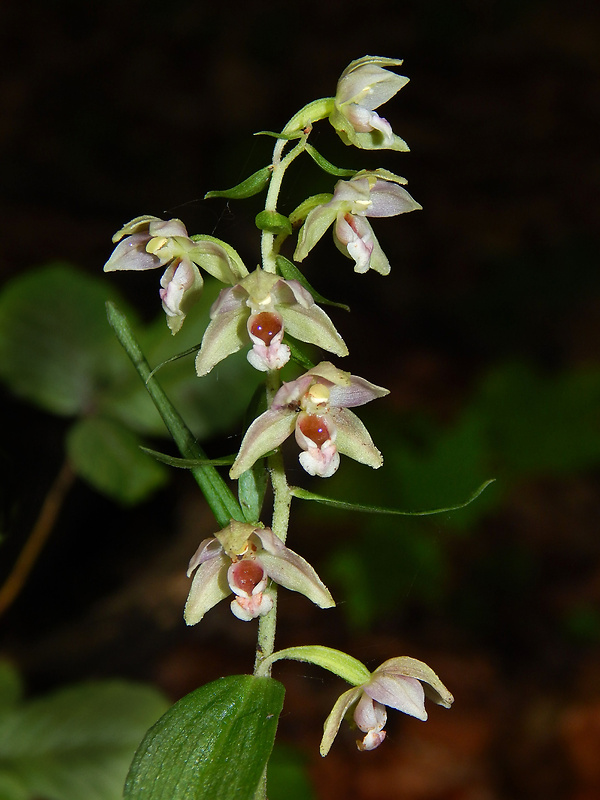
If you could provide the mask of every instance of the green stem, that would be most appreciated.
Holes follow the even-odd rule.
[[[285,473],[282,451],[278,450],[268,460],[268,465],[273,493],[273,500],[272,531],[285,544],[289,525],[289,516],[292,497]],[[266,615],[260,617],[259,622],[255,663],[255,674],[264,659],[272,655],[274,650],[277,616],[277,584],[272,584],[269,591],[273,601],[273,609]],[[278,370],[274,370],[268,373],[266,390],[267,396],[267,404],[270,405],[281,381]]]
[[[334,107],[334,98],[322,98],[307,105],[291,118],[284,128],[283,133],[288,134],[298,130],[305,130],[297,145],[282,159],[283,151],[289,140],[285,139],[278,139],[273,150],[272,167],[272,173],[265,203],[265,210],[275,212],[284,174],[290,165],[306,148],[306,143],[313,123],[330,115]],[[261,240],[262,265],[265,271],[275,274],[277,270],[275,261],[277,254],[274,244],[275,240],[275,234],[263,230]]]

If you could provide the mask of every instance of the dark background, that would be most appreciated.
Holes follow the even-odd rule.
[[[304,102],[334,93],[337,76],[350,61],[366,54],[402,57],[410,82],[382,112],[411,147],[410,154],[365,154],[342,146],[324,124],[313,141],[329,159],[344,167],[384,166],[405,176],[424,211],[381,223],[376,232],[392,264],[392,276],[353,276],[351,267],[325,239],[305,262],[311,279],[323,293],[352,304],[351,318],[335,317],[353,354],[352,371],[393,389],[392,411],[379,420],[379,443],[385,452],[386,428],[419,411],[432,415],[444,430],[466,406],[475,385],[494,365],[517,360],[550,377],[598,365],[598,126],[600,11],[594,2],[376,2],[253,4],[188,2],[7,2],[0,9],[2,54],[0,140],[2,159],[0,268],[3,281],[57,257],[98,275],[111,250],[110,236],[139,213],[182,218],[191,233],[210,233],[232,242],[250,267],[260,257],[252,219],[260,205],[201,200],[206,190],[233,185],[270,160],[270,140],[251,137],[258,129],[279,129]],[[315,756],[320,725],[339,689],[336,682],[291,666],[280,670],[289,692],[281,735],[305,747],[319,797],[447,799],[528,798],[590,800],[600,796],[600,634],[570,637],[560,623],[565,604],[581,600],[595,612],[600,597],[597,467],[555,477],[538,474],[510,488],[497,512],[446,550],[452,585],[425,603],[420,591],[407,591],[402,612],[391,606],[367,632],[342,611],[328,624],[295,596],[282,603],[281,645],[313,641],[341,646],[372,665],[405,651],[432,664],[458,697],[452,712],[433,711],[429,723],[391,721],[389,741],[376,753],[357,756],[347,735],[324,762]],[[182,573],[195,544],[211,530],[211,518],[184,477],[143,507],[122,511],[80,484],[65,507],[57,531],[25,591],[5,618],[5,652],[20,663],[34,691],[91,676],[121,674],[155,681],[175,699],[207,679],[251,668],[253,629],[230,618],[226,606],[211,613],[198,629],[186,630],[179,619],[188,584]],[[8,484],[20,503],[39,503],[60,460],[62,424],[5,396],[7,437],[17,479]],[[281,211],[289,211],[306,195],[332,185],[313,167],[293,172],[281,198]],[[112,278],[149,319],[156,311],[155,280],[120,274]],[[508,544],[527,547],[534,566],[523,578],[517,565],[494,573],[493,564],[512,561]],[[312,517],[307,525],[307,548],[317,559],[329,532]],[[346,523],[328,519],[337,551],[343,554]],[[14,549],[30,521],[22,510],[14,515]],[[36,444],[35,464],[22,453],[31,447],[13,431],[28,431]],[[463,610],[483,598],[483,619]],[[395,486],[388,486],[388,505],[395,503]]]

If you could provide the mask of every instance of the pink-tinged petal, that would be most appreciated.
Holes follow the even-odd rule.
[[[146,246],[149,240],[147,234],[140,233],[129,236],[117,245],[111,256],[104,266],[104,271],[107,272],[121,270],[129,270],[142,271],[156,268],[164,265],[164,260],[146,251]]]
[[[375,749],[386,739],[386,733],[385,729],[380,731],[369,731],[362,740],[357,740],[356,744],[359,751],[370,751]]]
[[[201,377],[209,373],[214,366],[229,355],[238,351],[248,342],[248,336],[246,328],[246,320],[249,309],[242,307],[238,307],[230,311],[218,314],[209,324],[204,334],[201,347],[196,357],[195,365],[197,374]]]
[[[167,269],[161,279],[161,288],[159,292],[163,309],[167,316],[167,323],[173,334],[179,331],[187,314],[200,297],[203,285],[203,279],[196,265],[186,259],[182,259],[173,262]]]
[[[358,376],[351,375],[349,385],[335,385],[330,388],[330,406],[333,408],[349,408],[363,405],[375,399],[383,397],[389,394],[389,390],[374,384]]]
[[[394,677],[412,677],[423,683],[426,696],[434,702],[447,708],[452,705],[454,698],[433,670],[425,663],[407,656],[389,659],[374,671],[373,676],[384,675]]]
[[[334,607],[335,603],[328,589],[322,582],[311,565],[299,555],[285,546],[269,529],[256,529],[255,534],[262,542],[263,550],[259,552],[257,559],[266,571],[270,578],[280,585],[290,590],[303,594],[320,608],[329,608]]]
[[[270,345],[266,345],[261,342],[255,342],[252,349],[248,352],[247,357],[248,362],[256,369],[264,372],[276,369],[280,369],[289,361],[291,354],[290,347],[282,343],[283,333],[283,329],[279,335],[273,338]]]
[[[281,280],[274,285],[272,293],[273,301],[276,306],[282,305],[286,306],[291,305],[299,305],[306,309],[311,308],[314,304],[314,300],[310,292],[303,287],[298,281],[294,280],[285,281]]]
[[[267,594],[261,593],[250,597],[237,596],[231,603],[231,611],[237,618],[243,621],[250,621],[256,617],[266,615],[273,607],[273,599]]]
[[[238,454],[229,474],[232,479],[236,479],[266,453],[278,447],[294,431],[296,413],[287,409],[279,410],[269,409],[256,419],[249,427],[242,441]]]
[[[177,237],[181,237],[185,239],[189,239],[187,229],[181,220],[175,219],[164,221],[158,218],[154,218],[149,221],[148,232],[151,237],[170,238]]]
[[[282,315],[273,311],[263,311],[252,315],[248,318],[247,325],[248,334],[253,344],[252,350],[248,353],[247,358],[250,364],[259,371],[267,371],[275,369],[281,369],[289,360],[291,353],[289,347],[282,342],[284,334],[284,325]]]
[[[315,447],[311,447],[299,454],[299,461],[304,470],[310,475],[325,478],[331,477],[338,470],[340,463],[340,457],[335,444],[329,444],[319,448]]]
[[[381,180],[377,180],[371,191],[371,205],[365,215],[371,218],[378,217],[389,217],[417,210],[422,210],[422,207],[407,191],[397,184],[389,181]]]
[[[185,624],[193,625],[201,621],[206,612],[231,593],[230,589],[227,583],[227,567],[231,561],[222,553],[217,556],[206,561],[199,566],[194,577],[186,603],[184,613]]]
[[[219,555],[223,549],[218,540],[213,536],[202,541],[198,548],[190,560],[188,565],[187,576],[189,578],[195,569],[203,563]]]
[[[374,246],[373,242],[374,236],[371,226],[363,217],[349,214],[338,216],[334,230],[334,241],[343,254],[355,261],[355,272],[363,275],[371,267],[371,256]]]
[[[298,305],[279,308],[288,334],[299,340],[316,345],[340,357],[348,356],[348,348],[328,316],[318,305],[314,304],[309,307]]]
[[[327,755],[338,731],[341,723],[349,709],[357,702],[361,695],[362,691],[362,687],[358,686],[350,689],[345,692],[339,697],[324,724],[324,732],[320,746],[320,753],[323,757]]]
[[[383,136],[383,144],[389,144],[393,142],[394,135],[390,123],[384,118],[379,116],[375,111],[369,110],[366,107],[355,104],[349,104],[344,108],[344,112],[347,118],[357,132],[369,132],[375,130],[379,131]]]
[[[303,396],[314,381],[313,376],[309,371],[294,381],[284,382],[274,397],[271,407],[275,411],[292,410],[299,410],[300,406],[300,402]]]
[[[333,408],[330,412],[330,416],[336,424],[338,431],[336,443],[339,452],[359,462],[376,469],[383,465],[383,456],[375,446],[366,428],[357,416],[345,408]]]
[[[354,712],[353,716],[356,724],[360,730],[364,733],[371,731],[381,731],[385,726],[387,719],[387,712],[384,705],[374,700],[367,694],[363,692]]]
[[[242,308],[246,309],[247,292],[238,284],[234,286],[220,291],[210,310],[210,318],[213,319],[217,317],[217,315]],[[250,314],[249,310],[244,313]]]
[[[391,676],[380,673],[374,673],[369,683],[363,687],[367,695],[378,702],[424,721],[428,718],[424,703],[425,699],[423,687],[417,679],[404,676]]]

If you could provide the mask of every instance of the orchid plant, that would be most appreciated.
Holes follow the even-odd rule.
[[[329,358],[346,358],[349,349],[322,305],[329,304],[311,285],[296,264],[316,258],[319,241],[331,227],[336,246],[360,274],[371,269],[386,276],[391,266],[375,235],[371,221],[421,209],[404,187],[407,180],[385,169],[353,170],[335,167],[308,142],[315,124],[326,119],[346,145],[365,150],[403,152],[409,148],[377,111],[409,81],[394,71],[403,61],[369,55],[352,62],[340,76],[335,96],[316,100],[295,114],[280,133],[260,132],[275,138],[272,162],[230,190],[208,192],[207,197],[245,198],[267,190],[264,210],[255,217],[260,234],[261,265],[250,271],[232,245],[208,235],[189,235],[182,221],[142,215],[128,223],[112,238],[116,245],[104,271],[163,269],[158,292],[171,334],[177,334],[203,287],[202,270],[225,285],[213,305],[194,365],[200,380],[228,356],[246,347],[249,364],[264,375],[264,397],[233,459],[208,459],[168,400],[140,350],[125,317],[111,305],[108,318],[144,381],[183,458],[154,454],[158,459],[190,468],[215,515],[218,529],[202,541],[189,562],[188,576],[193,577],[183,617],[188,625],[197,625],[218,602],[233,595],[231,610],[240,621],[258,620],[254,674],[220,679],[179,701],[148,734],[133,762],[125,791],[126,798],[236,797],[266,799],[266,768],[283,699],[283,687],[270,677],[272,665],[283,657],[317,664],[346,680],[353,687],[342,694],[324,724],[321,753],[325,757],[344,718],[363,732],[357,743],[360,750],[372,750],[385,740],[386,706],[425,721],[425,696],[449,709],[453,696],[429,666],[408,656],[394,656],[373,671],[349,655],[323,645],[301,645],[276,652],[277,586],[301,593],[321,609],[333,609],[335,600],[310,563],[286,545],[292,497],[336,505],[336,501],[289,484],[281,445],[292,433],[300,450],[299,463],[309,475],[328,479],[340,468],[342,455],[378,470],[384,459],[354,409],[388,394],[387,390],[324,359],[315,365],[298,342],[325,349]],[[337,181],[331,193],[310,196],[286,216],[277,208],[282,182],[292,162],[306,154]],[[273,495],[270,524],[263,520],[263,502],[268,481]],[[236,494],[217,469],[224,463],[230,464],[229,479],[238,483]],[[282,254],[288,239],[298,233],[291,260]],[[393,509],[376,509],[362,505],[356,509],[396,514],[411,513]],[[282,381],[281,369],[295,369],[290,380]],[[236,746],[251,737],[254,748]]]

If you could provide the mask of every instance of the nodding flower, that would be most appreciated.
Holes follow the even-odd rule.
[[[309,212],[300,233],[294,259],[301,262],[333,223],[334,242],[343,254],[355,261],[355,272],[362,273],[372,269],[383,275],[390,274],[390,264],[379,244],[367,218],[390,217],[422,208],[399,183],[406,183],[405,179],[384,170],[358,172],[350,181],[339,181],[336,185],[332,199],[328,202],[317,206]]]
[[[283,367],[290,358],[290,348],[282,341],[285,332],[302,341],[319,346],[339,356],[346,356],[349,351],[328,315],[314,301],[312,295],[296,280],[285,281],[278,275],[266,272],[259,267],[233,287],[222,290],[210,311],[211,321],[206,329],[196,361],[196,371],[199,376],[206,375],[217,363],[251,342],[252,347],[247,356],[251,365],[262,372]]]
[[[394,133],[388,121],[374,111],[392,98],[410,80],[385,68],[389,66],[401,66],[402,60],[379,57],[366,56],[352,62],[343,72],[338,82],[334,102],[334,109],[329,118],[331,123],[344,143],[364,149],[390,149],[400,151],[409,151],[406,142]]]
[[[189,578],[195,572],[185,607],[184,618],[189,626],[199,622],[208,611],[221,600],[233,593],[235,597],[231,604],[232,614],[245,621],[267,614],[273,606],[273,601],[268,589],[269,579],[286,588],[302,593],[321,608],[332,608],[335,603],[329,591],[310,564],[280,541],[270,529],[232,520],[227,527],[202,542],[190,561],[187,574]]]
[[[104,271],[132,270],[141,271],[162,267],[167,269],[161,277],[159,294],[170,330],[174,334],[180,330],[187,313],[200,296],[203,286],[203,279],[198,267],[202,268],[222,282],[233,284],[249,273],[233,248],[225,248],[216,241],[208,240],[195,241],[190,238],[183,223],[177,219],[165,221],[153,216],[146,215],[135,218],[113,236],[113,242],[118,244],[104,267]]]
[[[336,368],[329,362],[322,362],[295,380],[283,384],[276,394],[270,408],[255,420],[247,430],[235,461],[230,471],[230,477],[236,479],[266,453],[276,448],[294,432],[297,443],[303,451],[299,457],[302,467],[311,475],[329,477],[337,471],[341,453],[374,468],[381,467],[383,459],[362,422],[349,408],[361,405],[388,394],[388,390]]]
[[[373,750],[382,743],[386,735],[384,728],[387,720],[386,706],[424,721],[428,718],[425,706],[425,696],[437,704],[449,709],[454,699],[452,695],[429,666],[413,658],[403,656],[388,660],[374,671],[367,682],[349,689],[339,697],[324,725],[324,733],[320,747],[321,756],[327,755],[344,717],[352,712],[354,724],[366,735],[356,742],[359,750]]]

